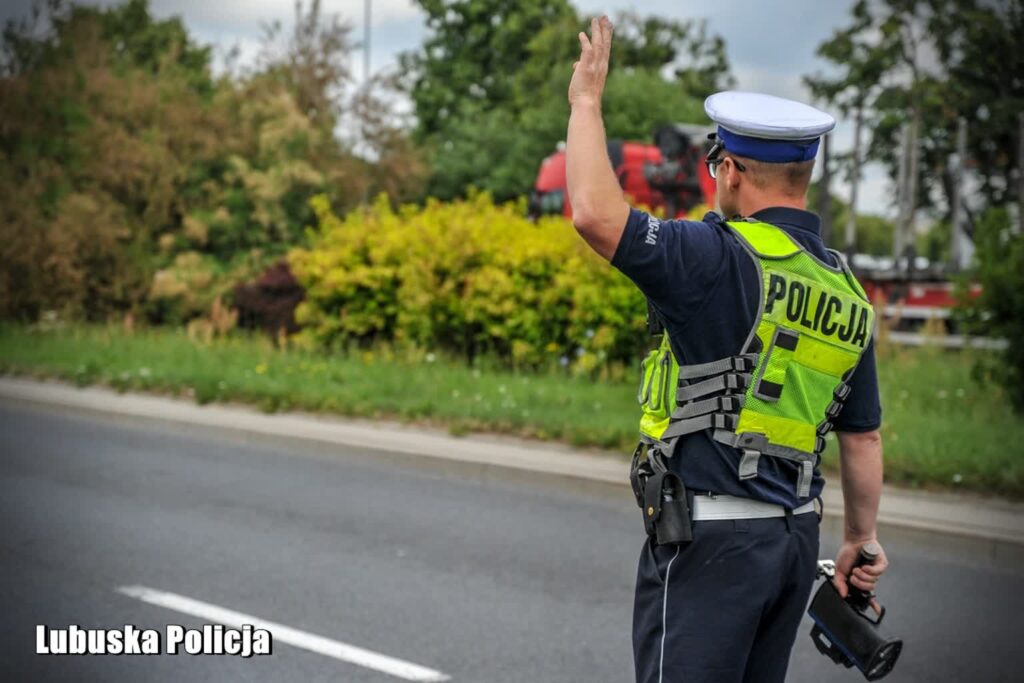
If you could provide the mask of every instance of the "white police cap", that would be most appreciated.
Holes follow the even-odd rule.
[[[832,116],[806,104],[765,94],[735,91],[726,91],[712,95],[705,100],[705,110],[710,119],[718,125],[718,137],[726,149],[738,155],[769,162],[801,161],[814,158],[820,137],[834,129],[836,122]]]

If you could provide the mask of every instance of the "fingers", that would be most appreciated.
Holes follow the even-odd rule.
[[[846,578],[841,574],[837,572],[833,578],[833,584],[837,590],[841,598],[846,598],[849,593]]]
[[[603,52],[604,44],[604,36],[602,30],[601,24],[599,19],[595,17],[591,21],[590,31],[591,35],[591,42],[596,52],[601,53]]]
[[[585,54],[592,50],[592,44],[590,40],[587,36],[585,32],[581,32],[578,34],[579,42],[580,40],[581,51]]]
[[[856,569],[849,577],[849,583],[862,591],[873,592],[878,580],[874,578],[868,579],[865,574],[859,573]]]
[[[591,22],[591,33],[593,46],[598,60],[605,63],[608,61],[610,54],[612,34],[612,24],[606,15],[599,18],[593,18]]]
[[[606,15],[601,17],[600,24],[602,32],[602,36],[606,54],[610,54],[613,30],[613,25]]]
[[[878,557],[874,563],[860,566],[854,569],[851,573],[851,580],[854,584],[863,590],[873,591],[879,579],[886,570],[888,566],[887,558],[883,554]]]
[[[886,566],[879,563],[869,565],[863,565],[853,570],[855,572],[859,572],[873,579],[876,579],[884,573]]]
[[[610,51],[612,35],[612,24],[606,15],[599,18],[596,17],[591,20],[589,38],[584,31],[579,34],[581,49],[585,52],[589,49],[593,51],[593,56],[600,61],[602,60],[607,61]]]

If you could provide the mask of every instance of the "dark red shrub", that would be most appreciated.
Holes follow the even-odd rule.
[[[255,281],[237,285],[234,290],[234,303],[239,312],[238,326],[245,328],[261,329],[274,338],[283,330],[291,334],[299,329],[294,317],[295,308],[304,298],[305,292],[292,273],[286,261],[280,261],[267,268]]]

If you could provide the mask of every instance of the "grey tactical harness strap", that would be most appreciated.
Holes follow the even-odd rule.
[[[739,466],[740,479],[756,478],[759,459],[763,455],[789,460],[798,463],[800,467],[797,483],[797,495],[802,498],[810,496],[810,488],[813,477],[813,470],[819,452],[809,453],[796,449],[769,443],[764,435],[759,433],[745,433],[737,434],[728,430],[716,429],[712,436],[714,440],[742,451],[743,454]],[[820,445],[824,446],[824,439],[819,439]]]
[[[736,422],[736,416],[722,413],[712,413],[697,417],[679,420],[673,420],[662,435],[662,440],[668,440],[685,435],[709,429],[724,430],[734,429]]]
[[[747,373],[732,373],[722,374],[690,385],[682,386],[678,389],[676,398],[678,404],[689,402],[697,399],[724,391],[744,391],[750,382],[751,374]]]
[[[751,372],[757,360],[757,354],[742,354],[710,362],[692,365],[680,366],[679,375],[679,380],[687,380],[699,378],[705,378],[728,372]]]
[[[669,425],[661,437],[656,450],[670,458],[678,437],[706,430],[712,430],[712,438],[718,442],[736,449],[742,453],[738,467],[739,478],[743,480],[757,477],[759,460],[762,455],[784,459],[799,464],[797,495],[802,498],[809,497],[815,463],[825,446],[825,437],[832,428],[832,419],[837,415],[850,390],[849,385],[844,382],[836,388],[833,401],[828,407],[825,418],[818,426],[814,453],[769,443],[765,434],[753,432],[735,433],[739,413],[743,408],[746,389],[750,385],[758,357],[758,353],[746,353],[703,364],[681,366],[676,401],[678,406],[671,415]]]

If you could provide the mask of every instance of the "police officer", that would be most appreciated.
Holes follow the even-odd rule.
[[[816,465],[828,430],[837,431],[845,506],[844,539],[836,560],[838,585],[845,596],[848,582],[870,592],[888,563],[883,553],[873,565],[851,569],[861,545],[876,539],[876,517],[882,484],[879,398],[871,334],[873,315],[860,287],[839,258],[821,243],[819,218],[804,208],[819,137],[835,127],[832,117],[804,104],[763,95],[728,92],[709,97],[704,108],[719,128],[706,162],[715,180],[721,215],[709,212],[702,221],[660,220],[628,206],[608,160],[600,105],[612,39],[612,25],[604,18],[592,20],[590,37],[580,33],[581,52],[568,92],[571,109],[567,140],[567,183],[575,227],[590,246],[639,286],[665,331],[664,349],[645,360],[643,439],[635,457],[641,503],[649,536],[639,559],[632,630],[637,681],[783,682],[790,654],[813,581],[819,546],[819,517],[813,505],[824,484]],[[675,504],[690,515],[685,529],[665,530],[666,510]]]

